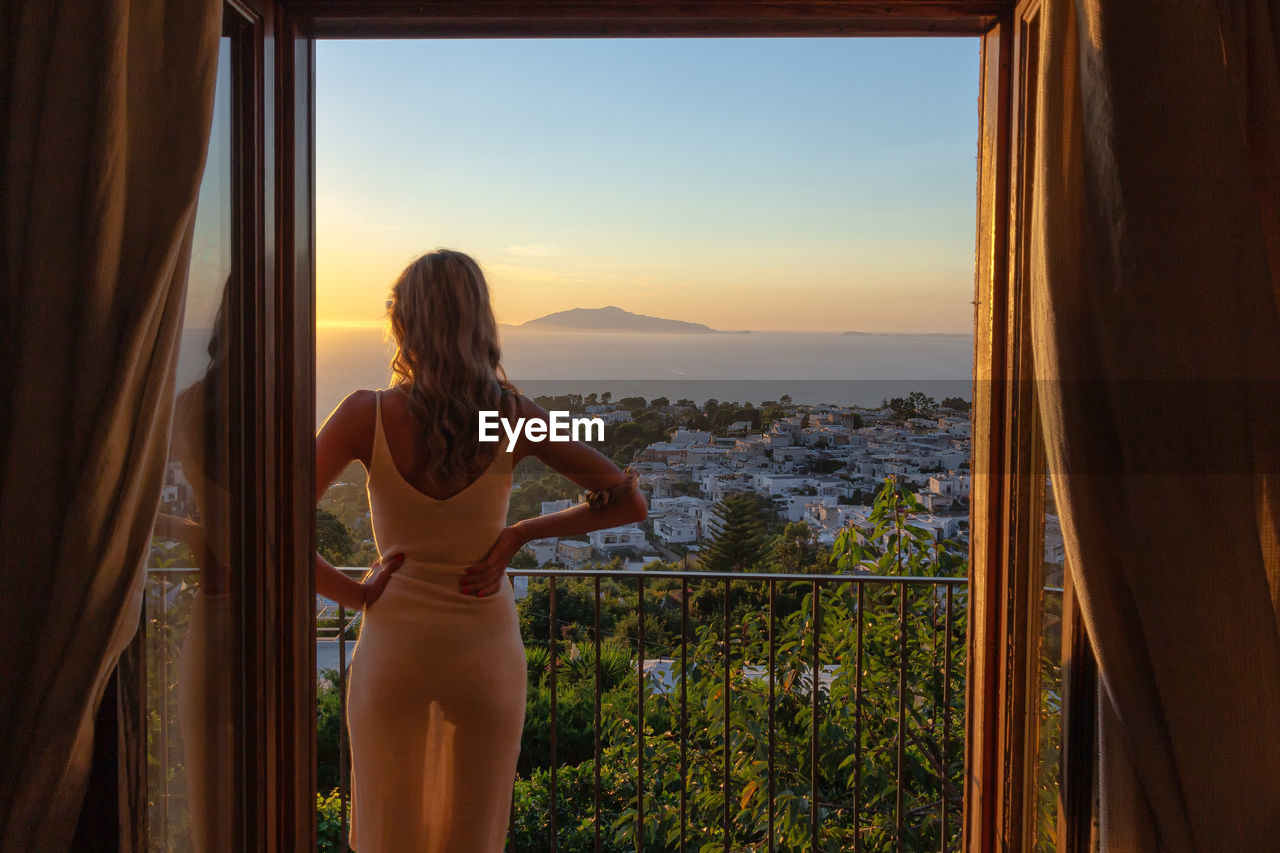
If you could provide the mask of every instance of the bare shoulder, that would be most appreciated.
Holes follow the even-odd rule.
[[[325,421],[317,436],[317,453],[327,452],[336,457],[346,457],[347,462],[356,458],[368,467],[376,418],[377,392],[369,389],[362,389],[353,392],[343,399]]]
[[[374,425],[378,396],[378,392],[370,389],[360,389],[351,393],[344,398],[330,417],[339,419],[344,426],[366,426],[371,430]]]

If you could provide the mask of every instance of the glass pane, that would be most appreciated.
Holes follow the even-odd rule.
[[[1037,796],[1035,819],[1035,850],[1050,853],[1057,850],[1058,828],[1059,778],[1061,764],[1063,675],[1062,662],[1064,567],[1063,538],[1055,504],[1052,480],[1046,476],[1045,485],[1043,531],[1043,556],[1040,573],[1039,634],[1037,641],[1039,674],[1036,713],[1037,747],[1038,751]]]
[[[232,38],[223,36],[220,45],[213,121],[207,162],[199,195],[176,380],[170,455],[150,553],[146,594],[148,810],[151,850],[230,850],[232,788],[231,643],[231,470],[228,445],[229,399],[236,388],[229,368],[234,264]]]
[[[793,39],[475,41],[320,41],[316,53],[317,403],[321,419],[354,389],[388,385],[385,309],[388,291],[413,255],[441,244],[475,254],[490,285],[503,367],[522,392],[547,409],[604,421],[594,447],[621,467],[634,464],[649,503],[647,520],[587,532],[552,522],[509,561],[524,654],[526,703],[507,849],[533,852],[551,849],[615,849],[958,850],[962,828],[969,497],[977,42],[961,40]],[[427,576],[413,559],[366,615],[317,600],[318,771],[321,849],[345,849],[351,772],[362,791],[361,722],[342,713],[371,689],[359,674],[398,594]],[[356,575],[377,556],[364,466],[352,461],[319,500],[316,532],[321,555]],[[525,457],[514,470],[506,523],[574,512],[582,488],[560,468]],[[448,335],[464,327],[442,309],[417,332]],[[399,642],[433,645],[405,628]],[[920,72],[884,78],[889,66]]]

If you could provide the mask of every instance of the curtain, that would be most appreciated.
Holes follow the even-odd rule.
[[[161,487],[170,427],[173,375],[195,206],[210,130],[221,12],[219,0],[14,0],[5,7],[0,55],[0,109],[6,128],[0,177],[0,262],[5,290],[0,318],[0,579],[5,625],[0,635],[0,658],[5,668],[0,700],[0,851],[65,850],[76,826],[92,749],[94,712],[116,660],[138,627],[144,579],[142,568]]]
[[[1038,398],[1067,554],[1100,669],[1101,843],[1104,851],[1246,851],[1275,849],[1280,840],[1280,561],[1276,532],[1280,513],[1280,313],[1277,295],[1280,223],[1280,6],[1274,2],[1046,0],[1041,12],[1039,108],[1032,159],[1031,275],[1033,348]]]

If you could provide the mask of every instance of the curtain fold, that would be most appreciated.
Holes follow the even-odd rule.
[[[1280,313],[1276,285],[1280,80],[1276,64],[1280,19],[1277,2],[1107,2],[1101,0],[1047,0],[1042,8],[1041,76],[1032,175],[1031,273],[1033,346],[1037,392],[1065,545],[1102,679],[1100,815],[1103,851],[1237,851],[1274,849],[1280,836],[1280,642],[1276,537],[1280,465]]]
[[[0,110],[6,125],[0,181],[0,269],[5,286],[0,328],[0,585],[6,621],[0,644],[5,673],[0,699],[0,851],[65,850],[76,825],[90,757],[95,709],[116,660],[138,626],[144,580],[143,565],[161,486],[168,442],[173,376],[195,206],[210,130],[221,13],[219,0],[168,3],[163,0],[42,0],[9,3],[2,20]]]

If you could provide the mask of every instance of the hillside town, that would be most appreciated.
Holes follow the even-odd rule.
[[[913,523],[932,530],[937,537],[967,548],[968,522],[970,423],[967,413],[943,408],[928,417],[902,418],[891,408],[870,411],[853,407],[797,405],[791,415],[774,420],[765,432],[752,432],[747,421],[734,422],[721,434],[685,428],[672,429],[668,440],[652,443],[638,452],[633,463],[649,503],[649,518],[643,525],[598,530],[581,539],[538,539],[527,545],[539,566],[554,562],[572,568],[619,559],[624,568],[638,570],[657,560],[690,564],[704,542],[715,538],[723,523],[717,504],[732,494],[747,492],[770,497],[780,520],[808,524],[817,543],[830,548],[841,528],[867,522],[872,497],[890,474],[912,490],[928,512],[913,517]],[[629,412],[604,404],[586,407],[586,412],[614,424],[630,421]],[[570,507],[577,501],[566,499],[541,503],[543,514]],[[675,418],[687,413],[673,404],[662,412]]]

